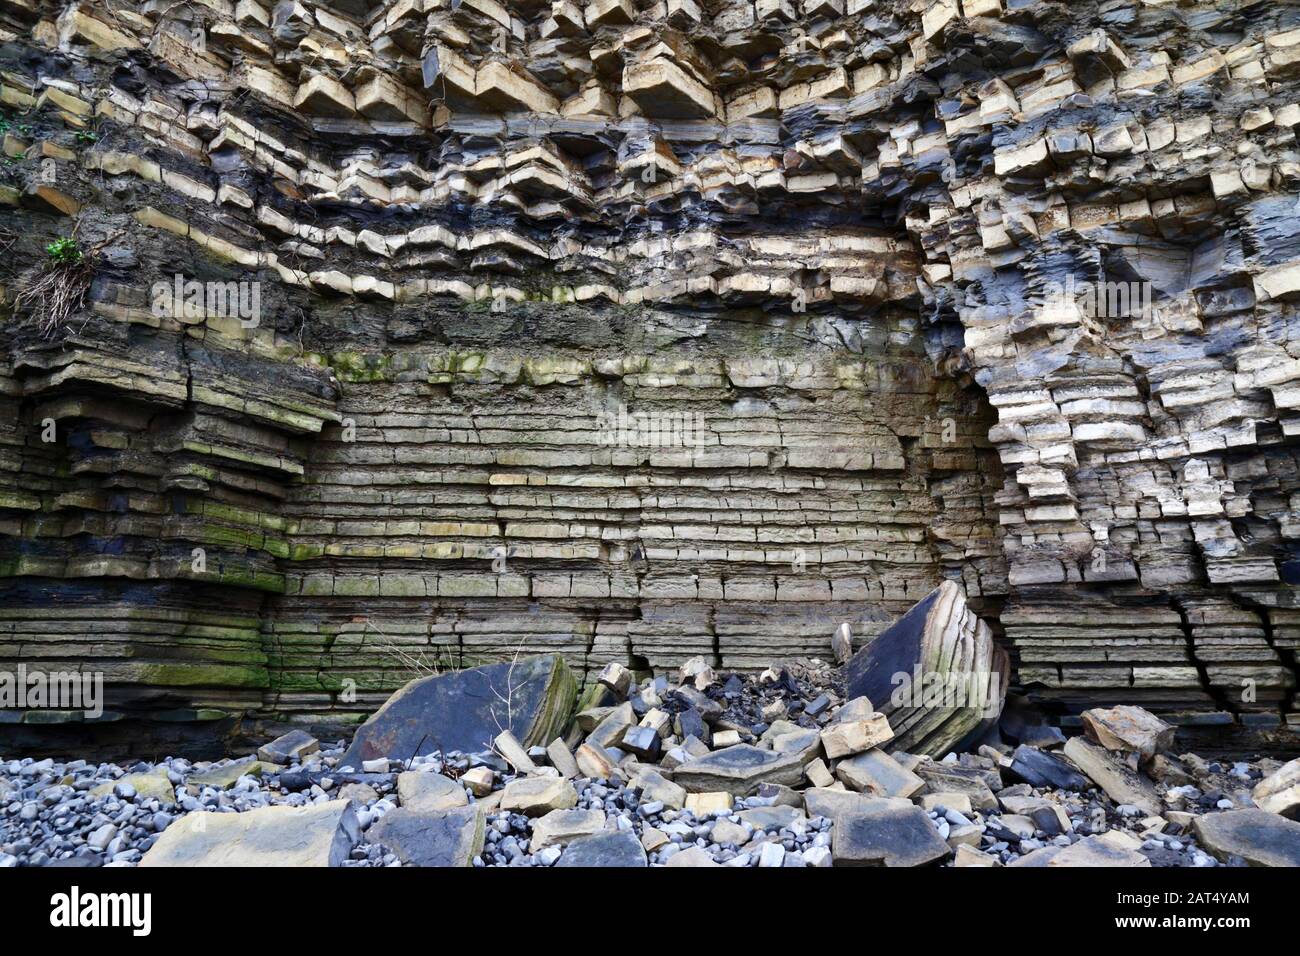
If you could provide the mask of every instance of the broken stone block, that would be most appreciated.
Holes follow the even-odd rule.
[[[719,730],[712,735],[711,746],[717,749],[724,749],[736,746],[741,743],[741,737],[739,731],[735,730]]]
[[[466,786],[475,797],[484,797],[491,793],[495,779],[495,773],[490,767],[482,766],[465,771],[459,778],[459,782]]]
[[[402,807],[390,811],[372,825],[367,832],[367,840],[389,848],[405,863],[421,867],[469,867],[483,849],[485,834],[485,814],[481,806],[473,805],[440,812],[421,811]]]
[[[908,798],[922,789],[926,784],[920,777],[905,768],[883,750],[873,749],[849,759],[840,761],[834,774],[851,789],[876,796]]]
[[[260,777],[269,769],[273,769],[253,756],[242,760],[234,761],[226,766],[192,773],[186,777],[186,783],[201,787],[213,787],[217,789],[226,789],[232,786],[243,776]],[[168,791],[171,792],[170,779],[167,783]]]
[[[529,774],[537,772],[537,766],[524,748],[509,731],[503,731],[493,739],[493,749],[512,765],[519,774]]]
[[[618,745],[620,749],[627,751],[646,761],[653,762],[659,758],[662,738],[652,727],[635,726],[626,729],[621,740]]]
[[[1260,809],[1294,819],[1300,819],[1300,757],[1283,765],[1279,770],[1260,781],[1252,791],[1252,799]]]
[[[706,868],[715,867],[719,865],[706,850],[693,846],[674,854],[670,857],[665,865],[667,867],[701,867]]]
[[[685,804],[687,794],[684,788],[669,780],[653,769],[644,768],[637,771],[630,782],[630,786],[641,789],[641,802],[661,802],[668,808],[681,809]]]
[[[698,817],[703,817],[718,813],[730,811],[733,804],[733,797],[730,792],[717,792],[688,793],[685,802],[685,809],[690,811]]]
[[[761,783],[777,783],[792,786],[802,783],[805,760],[800,754],[782,754],[744,744],[738,744],[688,761],[674,770],[673,780],[689,792],[725,791],[736,796],[744,796],[754,792]]]
[[[501,804],[502,810],[512,810],[534,817],[541,816],[554,810],[574,807],[578,801],[577,793],[570,781],[557,777],[530,777],[514,780],[506,785]]]
[[[1084,791],[1091,786],[1090,781],[1064,761],[1049,753],[1027,745],[1021,745],[1014,751],[1010,768],[1012,774],[1034,787],[1048,787],[1067,790]]]
[[[966,795],[975,809],[983,811],[997,809],[998,801],[984,772],[975,768],[924,760],[911,767],[911,771],[925,781],[928,789],[933,792],[958,792]]]
[[[559,655],[544,655],[417,679],[396,692],[359,729],[339,765],[357,767],[367,760],[383,757],[404,761],[419,755],[456,750],[467,753],[489,750],[503,727],[525,746],[541,745],[559,735],[568,720],[576,699],[576,683],[567,665]]]
[[[360,838],[360,828],[350,800],[335,800],[303,807],[269,806],[238,813],[190,813],[173,822],[144,855],[139,865],[143,867],[177,866],[192,867],[340,867]]]
[[[424,812],[439,812],[466,805],[468,798],[461,784],[440,774],[428,772],[403,772],[397,776],[397,789],[401,805],[415,811]]]
[[[532,834],[529,849],[533,854],[551,845],[563,845],[577,838],[599,833],[605,828],[606,816],[602,810],[556,809],[533,821],[531,825]]]
[[[1300,867],[1300,824],[1262,809],[1244,809],[1211,813],[1196,817],[1192,824],[1193,833],[1201,846],[1225,863],[1236,856],[1253,866],[1285,867]]]
[[[1078,867],[1150,867],[1150,861],[1135,850],[1120,848],[1096,836],[1083,839],[1067,847],[1063,848],[1046,862],[1048,868]]]
[[[927,811],[939,808],[954,811],[967,817],[971,817],[973,812],[969,798],[965,793],[929,793],[919,797],[919,805]]]
[[[637,718],[631,703],[624,703],[610,710],[587,735],[586,744],[597,748],[606,749],[619,746],[627,732],[637,725]]]
[[[836,866],[868,866],[911,867],[936,863],[947,858],[952,851],[932,825],[925,811],[909,803],[903,806],[884,801],[865,801],[861,807],[841,813],[834,818],[832,853]]]
[[[821,816],[831,820],[841,812],[859,809],[868,802],[883,801],[900,806],[911,805],[911,801],[899,798],[876,797],[869,794],[855,792],[844,789],[842,784],[836,784],[842,789],[824,788],[809,788],[803,792],[805,810],[810,817]]]
[[[1150,782],[1114,758],[1105,750],[1078,737],[1068,740],[1063,752],[1074,764],[1116,803],[1137,806],[1149,815],[1159,815],[1163,809],[1161,800]]]
[[[632,680],[632,673],[628,668],[616,662],[610,662],[602,669],[597,681],[622,699],[626,698],[630,689]]]
[[[1083,725],[1087,736],[1110,751],[1136,752],[1143,761],[1149,760],[1157,753],[1168,750],[1173,744],[1176,729],[1140,707],[1128,706],[1118,706],[1107,709],[1091,709],[1082,714]]]
[[[821,742],[827,757],[833,759],[859,753],[884,744],[893,738],[893,734],[888,721],[883,715],[876,713],[865,719],[839,719],[821,731]]]
[[[267,763],[285,765],[296,760],[300,761],[309,754],[319,751],[319,741],[303,730],[292,730],[258,749],[258,759]]]
[[[1000,861],[994,856],[983,853],[971,845],[958,845],[955,850],[953,862],[953,867],[997,867],[1001,865]]]
[[[582,776],[598,780],[608,780],[613,778],[617,771],[617,766],[606,751],[585,743],[576,750],[575,761]]]
[[[571,778],[578,776],[580,771],[573,754],[563,739],[558,737],[547,745],[546,752],[552,766],[559,772],[562,777]]]
[[[646,851],[654,848],[643,846],[634,833],[626,830],[583,837],[570,842],[555,865],[556,867],[643,868],[648,866]]]
[[[938,757],[963,748],[994,724],[1001,712],[1010,674],[1008,658],[994,643],[991,629],[968,608],[962,587],[946,580],[890,627],[866,644],[846,665],[848,696],[869,698],[894,726],[908,728],[894,738],[887,749]],[[960,642],[969,642],[968,651],[958,654],[955,650]],[[894,679],[897,674],[910,675],[902,686]]]

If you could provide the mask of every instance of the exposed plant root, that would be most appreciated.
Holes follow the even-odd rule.
[[[35,319],[42,338],[49,339],[70,328],[75,315],[84,310],[94,274],[93,266],[86,256],[76,262],[46,266],[16,296],[15,309],[20,312],[29,311]],[[90,320],[88,316],[82,323],[82,327]]]

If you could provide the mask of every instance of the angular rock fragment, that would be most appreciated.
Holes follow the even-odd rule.
[[[842,761],[837,766],[835,774],[850,789],[875,796],[909,798],[925,786],[924,780],[898,763],[894,758],[881,749],[874,749]]]
[[[176,802],[175,788],[170,780],[165,767],[159,766],[151,771],[125,775],[117,780],[99,785],[90,790],[91,797],[100,797],[129,788],[134,794],[143,799],[156,799],[166,806],[173,806]]]
[[[390,811],[370,827],[366,835],[368,842],[381,844],[391,850],[405,863],[420,867],[468,867],[483,850],[485,831],[485,816],[480,806],[466,806],[440,812],[417,810],[401,807]]]
[[[1126,804],[1138,807],[1149,815],[1159,815],[1163,808],[1161,801],[1153,785],[1145,778],[1118,761],[1105,750],[1078,737],[1068,740],[1063,752],[1081,771],[1118,804]]]
[[[554,810],[571,808],[577,804],[578,796],[573,784],[562,778],[554,777],[532,777],[518,779],[506,784],[500,808],[523,813],[528,816],[542,816]]]
[[[1132,850],[1120,848],[1096,836],[1091,836],[1063,848],[1047,860],[1045,865],[1050,868],[1107,867],[1150,867],[1150,862],[1145,856]]]
[[[402,806],[415,811],[426,812],[439,812],[466,805],[469,801],[464,789],[460,783],[440,774],[427,772],[403,772],[397,776],[397,791]]]
[[[532,836],[529,847],[530,852],[534,853],[549,846],[566,844],[575,839],[600,833],[604,829],[606,821],[606,814],[601,810],[557,809],[545,814],[532,822]]]
[[[782,754],[744,744],[738,744],[688,761],[674,770],[673,781],[691,793],[714,791],[724,791],[735,796],[744,796],[755,791],[761,783],[777,783],[792,786],[802,782],[805,759],[799,754]]]
[[[605,833],[575,839],[567,845],[555,866],[560,868],[577,867],[643,868],[648,865],[646,851],[634,833],[624,831]]]
[[[832,852],[835,866],[867,866],[912,867],[936,863],[950,856],[951,850],[935,829],[924,811],[912,805],[900,806],[890,801],[868,801],[860,807],[840,813],[834,819]]]
[[[413,680],[395,694],[359,728],[340,765],[360,767],[364,761],[384,757],[405,762],[418,755],[455,750],[471,753],[488,750],[504,727],[526,746],[542,744],[558,735],[573,710],[577,688],[568,666],[559,655],[543,655]]]
[[[1136,752],[1143,761],[1149,760],[1158,753],[1169,749],[1174,743],[1175,728],[1140,707],[1118,706],[1107,709],[1094,709],[1086,711],[1082,714],[1083,725],[1089,738],[1111,751]]]
[[[271,806],[238,813],[190,813],[171,824],[141,859],[139,866],[230,867],[314,867],[340,866],[360,838],[360,829],[350,801],[335,800],[305,807]]]
[[[1078,772],[1063,760],[1049,753],[1027,745],[1021,745],[1013,752],[1010,772],[1032,786],[1081,791],[1088,789],[1091,785],[1089,779]]]
[[[1300,757],[1285,764],[1274,773],[1260,781],[1252,791],[1252,799],[1260,809],[1275,813],[1291,819],[1300,819]]]
[[[888,721],[883,715],[876,713],[865,719],[838,720],[821,731],[821,742],[827,757],[833,759],[861,753],[872,748],[882,746],[892,738],[893,734]]]
[[[1262,809],[1242,809],[1204,814],[1193,819],[1192,830],[1199,844],[1219,859],[1228,863],[1234,856],[1254,866],[1283,867],[1300,867],[1300,824]]]
[[[1007,688],[1010,671],[1005,653],[995,645],[991,631],[968,607],[961,586],[946,580],[890,627],[859,650],[846,666],[848,694],[852,697],[865,697],[874,701],[893,729],[894,739],[887,749],[939,757],[964,745],[996,722]],[[901,686],[896,675],[906,675]]]
[[[300,761],[309,754],[319,751],[319,741],[303,730],[292,730],[258,749],[258,759],[271,764],[287,764],[296,760]]]

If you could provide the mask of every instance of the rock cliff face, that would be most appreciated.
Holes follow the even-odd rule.
[[[105,673],[110,720],[166,739],[227,731],[239,715],[355,721],[416,672],[554,650],[582,672],[613,658],[659,669],[703,653],[723,669],[755,670],[784,655],[824,655],[840,621],[866,641],[945,578],[959,580],[1014,653],[1019,682],[1066,706],[1136,701],[1163,713],[1243,716],[1252,727],[1297,723],[1294,684],[1300,633],[1300,322],[1290,298],[1300,290],[1299,12],[1269,3],[808,0],[517,2],[486,0],[76,3],[0,0],[7,314],[0,340],[0,661]],[[18,741],[52,732],[46,711],[4,731]]]

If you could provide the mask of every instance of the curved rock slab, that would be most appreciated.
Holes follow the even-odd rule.
[[[491,749],[494,738],[507,729],[525,746],[542,745],[561,734],[575,704],[577,687],[568,666],[560,655],[542,655],[419,679],[398,690],[358,731],[339,765],[360,768],[363,762],[383,757],[401,761],[437,751],[481,752]]]
[[[847,690],[849,698],[866,697],[888,718],[895,737],[884,749],[940,757],[981,735],[1000,716],[1010,673],[1007,655],[995,645],[990,628],[968,607],[962,586],[946,580],[861,650],[847,663]]]
[[[335,800],[305,807],[271,806],[240,813],[190,813],[175,822],[165,830],[141,860],[141,867],[340,867],[360,838],[360,828],[350,800]]]

